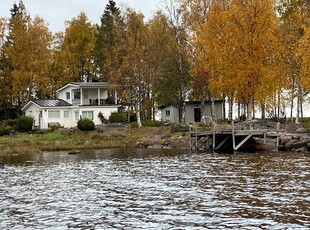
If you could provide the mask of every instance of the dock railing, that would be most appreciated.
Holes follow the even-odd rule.
[[[265,127],[260,127],[259,124],[255,124],[255,122],[242,122],[235,124],[234,119],[231,124],[221,125],[214,123],[213,126],[207,128],[205,127],[200,127],[196,125],[190,125],[190,150],[200,150],[209,151],[211,150],[216,151],[220,149],[225,145],[230,145],[232,150],[236,151],[247,142],[250,138],[254,137],[259,139],[263,138],[263,143],[266,144],[267,136],[277,137],[277,147],[279,138],[280,124],[277,124],[276,128],[268,129]]]

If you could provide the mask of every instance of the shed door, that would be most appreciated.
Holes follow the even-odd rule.
[[[199,108],[194,108],[194,121],[196,122],[200,122],[201,120],[201,109]]]

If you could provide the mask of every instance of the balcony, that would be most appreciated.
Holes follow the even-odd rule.
[[[89,99],[89,105],[91,106],[106,105],[107,105],[107,100],[105,99],[99,99],[101,100],[96,99],[92,100],[93,99]]]

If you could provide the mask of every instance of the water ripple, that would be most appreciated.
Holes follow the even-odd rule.
[[[133,150],[129,153],[124,150],[101,150],[103,151],[84,152],[78,156],[70,156],[63,153],[45,153],[29,156],[29,159],[7,159],[5,166],[0,172],[0,229],[169,229],[309,229],[310,225],[309,199],[310,183],[310,173],[309,154],[288,153],[284,155],[276,153],[265,154],[215,155],[180,153],[152,150]]]

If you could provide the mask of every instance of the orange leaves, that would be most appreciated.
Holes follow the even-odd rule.
[[[302,76],[301,81],[300,83],[302,87],[309,91],[310,91],[310,52],[309,54],[310,46],[310,28],[307,28],[305,32],[305,34],[303,38],[302,38],[298,48],[298,52],[301,57],[301,74]]]
[[[95,45],[95,27],[88,21],[87,17],[83,12],[77,17],[68,22],[64,39],[61,49],[65,58],[64,60],[66,64],[66,72],[68,76],[71,81],[83,81],[85,77],[87,79],[91,79],[91,75],[94,71],[94,66],[92,62],[93,56],[93,52]]]
[[[268,97],[272,92],[270,91],[266,92],[261,89],[260,85],[268,86],[273,84],[272,77],[275,71],[273,58],[276,45],[276,38],[274,32],[277,25],[277,19],[272,7],[272,2],[268,0],[258,0],[246,1],[232,0],[226,5],[215,3],[212,7],[208,14],[208,21],[204,27],[205,34],[204,41],[206,45],[205,52],[209,54],[206,60],[212,71],[210,84],[210,88],[213,92],[220,91],[227,94],[237,96],[237,100],[245,102],[255,100]]]

